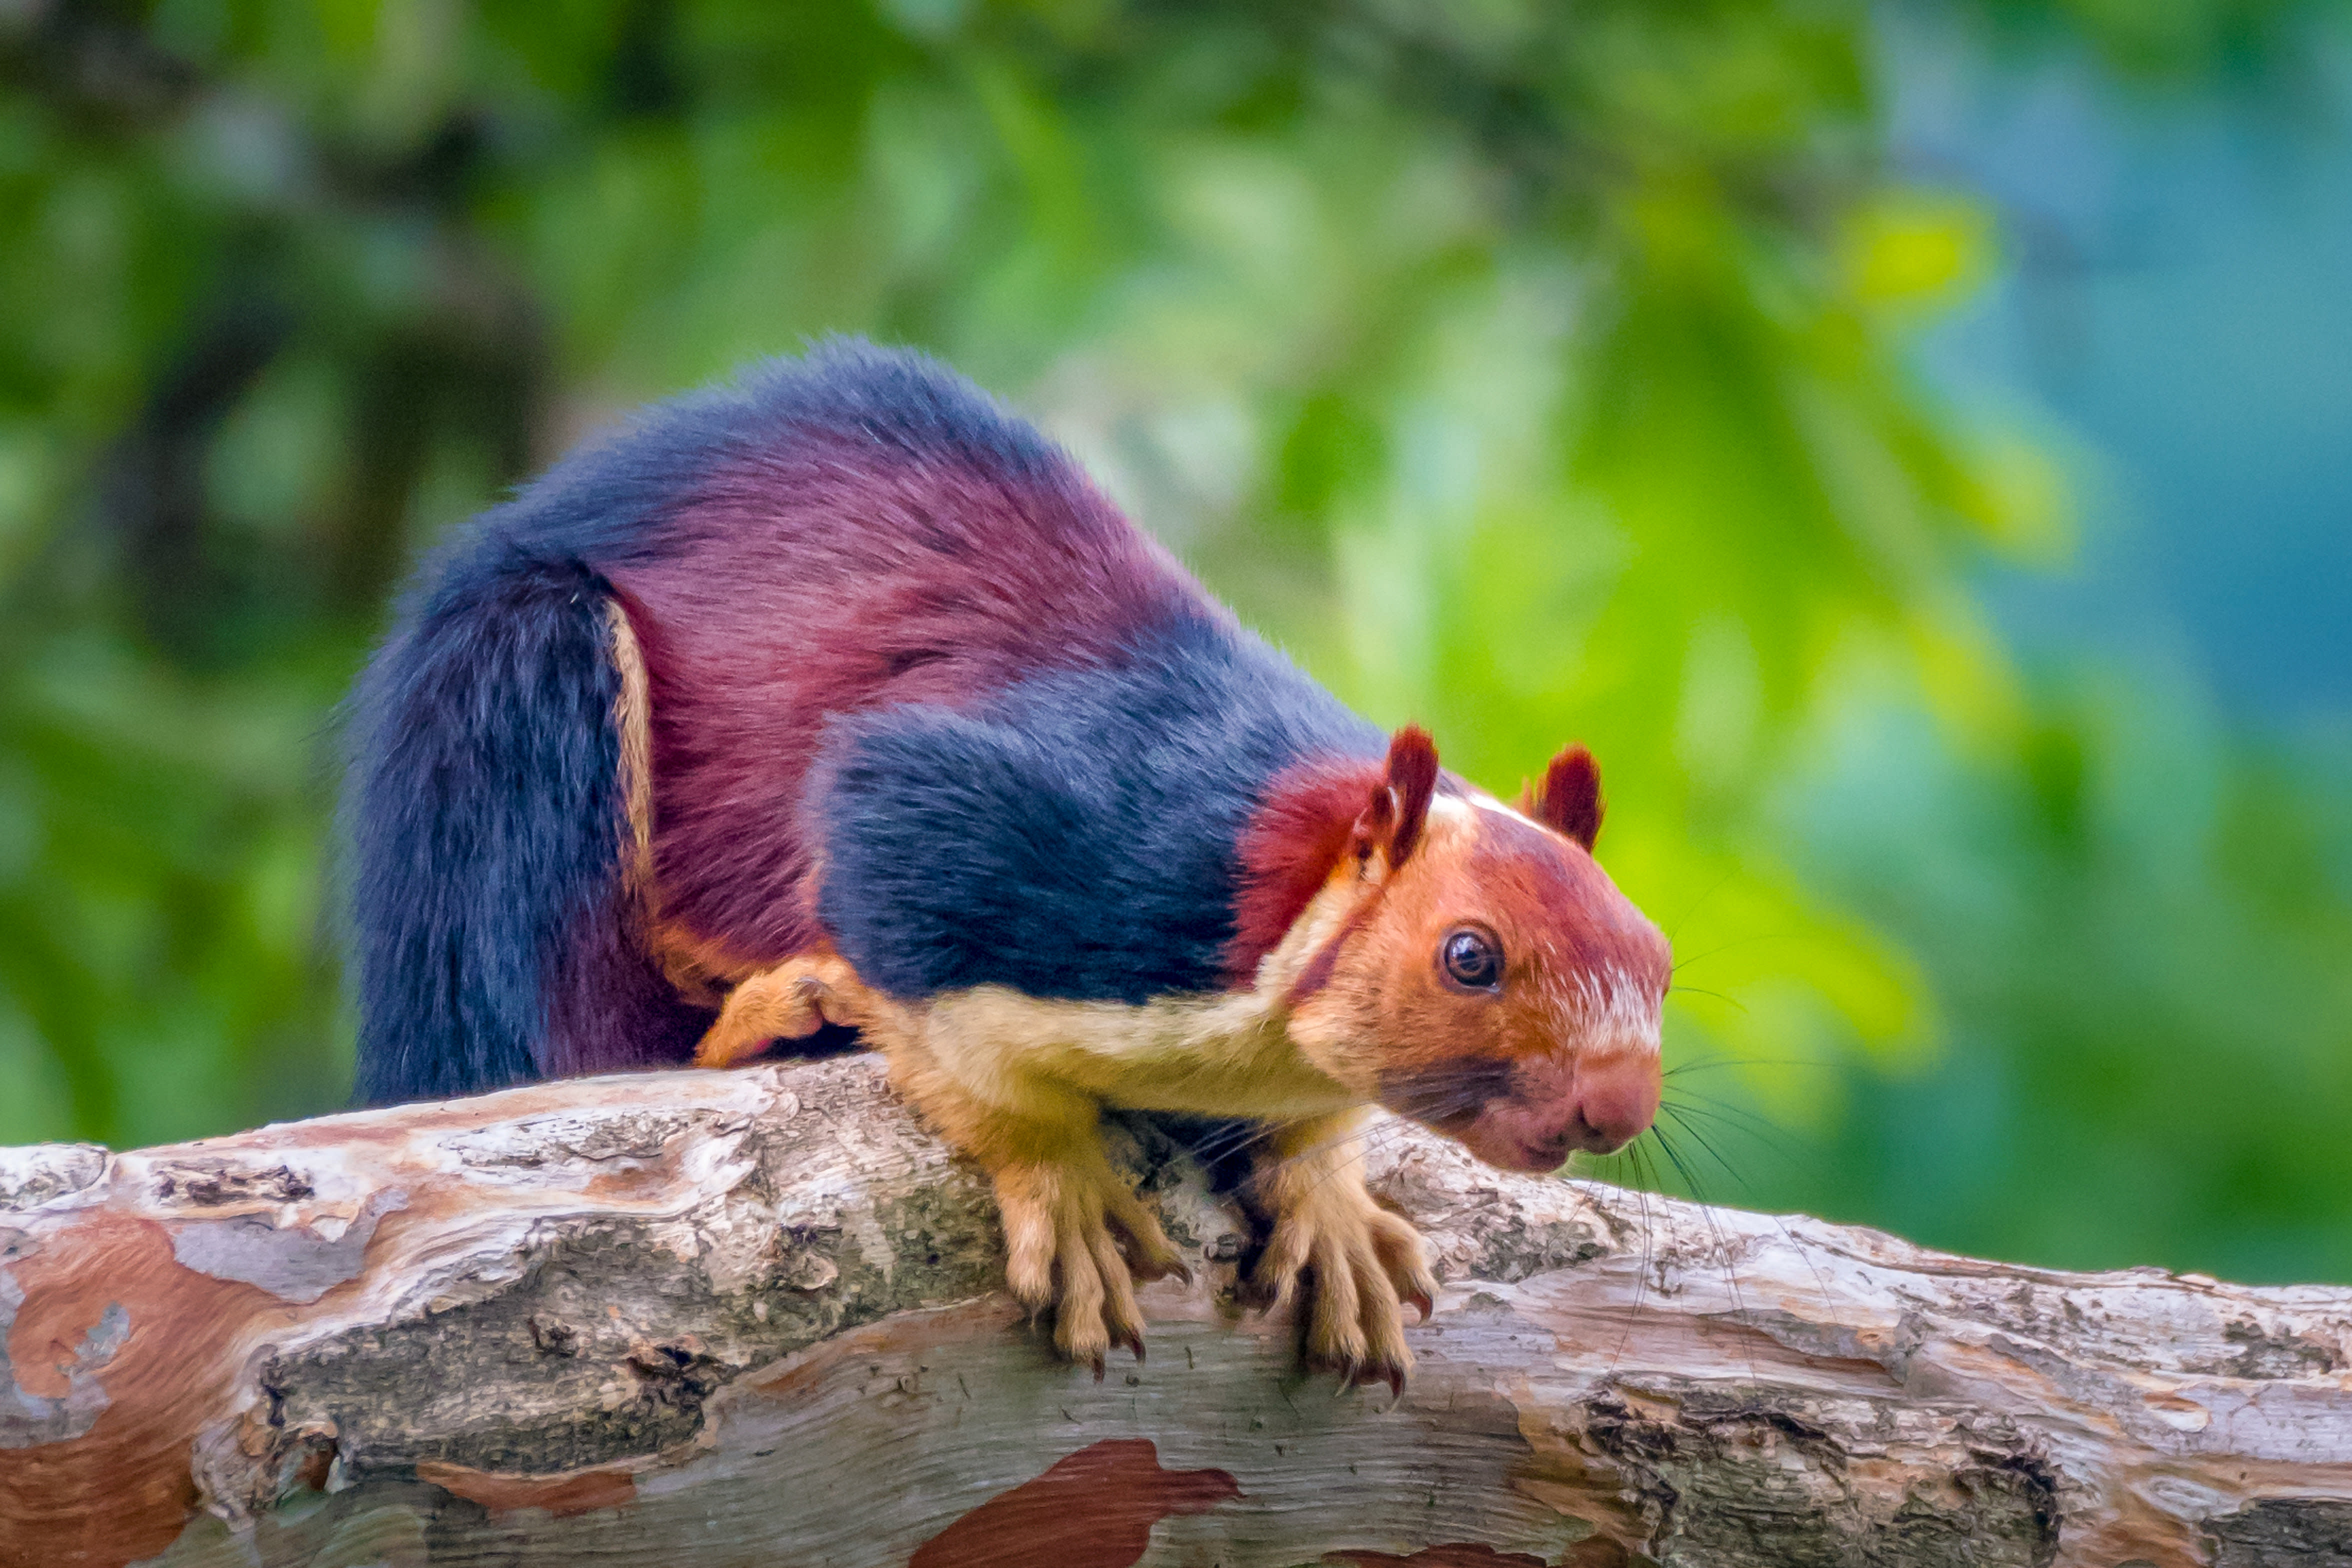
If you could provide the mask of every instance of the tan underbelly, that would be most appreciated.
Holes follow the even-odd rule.
[[[926,1011],[921,1031],[930,1053],[956,1077],[977,1085],[999,1079],[1045,1079],[1122,1108],[1279,1120],[1325,1114],[1360,1103],[1361,1099],[1302,1059],[1259,999],[1248,994],[1163,997],[1141,1005],[1035,998],[1001,987],[981,987],[936,999]]]

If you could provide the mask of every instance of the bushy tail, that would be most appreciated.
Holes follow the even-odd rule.
[[[452,1096],[614,1063],[583,1060],[557,1015],[577,1011],[559,992],[600,983],[582,967],[625,967],[614,1003],[669,1001],[628,939],[623,858],[627,822],[606,584],[581,563],[533,560],[490,546],[441,572],[434,590],[412,603],[353,695],[352,758],[343,803],[359,1007],[359,1097],[368,1103]]]

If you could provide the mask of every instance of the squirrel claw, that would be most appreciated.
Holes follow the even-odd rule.
[[[1339,1385],[1334,1395],[1335,1399],[1356,1390],[1385,1385],[1391,1392],[1393,1399],[1401,1399],[1409,1380],[1408,1368],[1391,1362],[1384,1363],[1376,1360],[1343,1365],[1338,1369]]]
[[[1274,1310],[1298,1297],[1305,1361],[1310,1366],[1337,1372],[1343,1394],[1360,1385],[1384,1383],[1400,1394],[1413,1360],[1403,1331],[1402,1303],[1410,1300],[1426,1322],[1433,1310],[1434,1281],[1427,1275],[1420,1238],[1402,1219],[1378,1207],[1367,1194],[1331,1183],[1312,1190],[1308,1197],[1280,1215],[1252,1284]]]
[[[1098,1382],[1106,1377],[1108,1352],[1124,1345],[1141,1364],[1146,1356],[1140,1310],[1132,1287],[1135,1277],[1157,1277],[1176,1258],[1152,1209],[1139,1200],[1105,1163],[1081,1158],[1071,1162],[1009,1165],[995,1172],[995,1186],[1007,1244],[1007,1281],[1015,1297],[1033,1309],[1051,1302],[1055,1322],[1054,1342],[1064,1358],[1091,1366]]]

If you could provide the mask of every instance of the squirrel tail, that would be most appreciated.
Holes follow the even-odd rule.
[[[535,555],[481,534],[425,595],[413,601],[354,689],[342,816],[359,1017],[359,1099],[369,1103],[468,1094],[529,1079],[687,1059],[711,1015],[678,999],[645,951],[630,876],[632,836],[610,584],[583,563]]]

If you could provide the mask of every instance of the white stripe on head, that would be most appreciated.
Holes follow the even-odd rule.
[[[1506,817],[1556,838],[1560,837],[1555,830],[1497,798],[1480,791],[1471,790],[1459,795],[1440,794],[1433,798],[1429,814],[1465,826],[1475,826],[1477,816],[1482,813]]]
[[[1559,1008],[1573,1020],[1581,1042],[1604,1049],[1637,1049],[1655,1053],[1660,1049],[1661,1000],[1626,971],[1613,965],[1601,970],[1583,970],[1549,975],[1549,986]]]
[[[1428,816],[1461,826],[1472,826],[1475,819],[1467,805],[1460,797],[1441,792],[1433,796],[1428,808]]]

